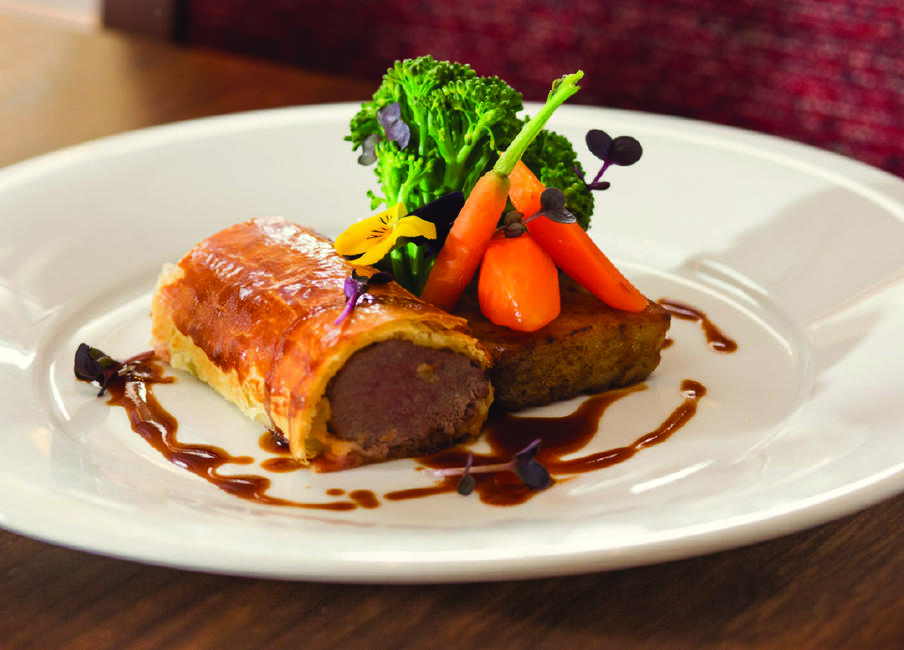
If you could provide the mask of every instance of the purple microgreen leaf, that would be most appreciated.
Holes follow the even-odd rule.
[[[533,215],[524,221],[526,223],[540,216],[545,216],[551,220],[558,223],[573,223],[577,221],[576,217],[565,208],[565,198],[563,193],[559,189],[552,187],[543,191],[540,198],[541,209]]]
[[[457,492],[464,496],[470,495],[476,487],[476,481],[474,477],[468,473],[462,476],[457,485]]]
[[[503,217],[503,225],[496,230],[501,230],[506,238],[516,238],[520,236],[525,232],[525,228],[522,213],[516,210],[511,210]]]
[[[587,146],[593,155],[603,161],[603,164],[591,182],[587,182],[582,172],[575,166],[575,172],[590,190],[604,190],[610,188],[610,183],[600,180],[605,171],[612,165],[623,166],[630,166],[637,162],[642,156],[642,147],[636,139],[630,136],[619,136],[613,139],[606,132],[596,129],[587,131],[586,140]]]
[[[541,204],[541,209],[546,210],[560,210],[565,208],[565,198],[563,193],[558,188],[552,187],[544,190],[541,194],[540,200]]]
[[[382,136],[378,133],[372,133],[366,137],[362,143],[362,152],[357,161],[359,165],[367,166],[376,162],[377,158],[375,150],[376,145],[382,140]]]
[[[528,486],[537,489],[544,489],[550,486],[552,482],[551,476],[546,468],[534,459],[543,442],[539,439],[535,439],[532,443],[516,454],[512,461],[513,465],[512,471]]]
[[[585,140],[588,148],[593,155],[599,159],[605,162],[609,160],[611,147],[613,143],[613,139],[604,131],[597,129],[592,129],[587,132]]]
[[[459,493],[465,495],[470,494],[476,485],[473,474],[510,471],[516,474],[522,482],[529,487],[540,490],[549,487],[553,481],[547,469],[534,458],[542,445],[541,439],[537,439],[515,455],[509,463],[503,463],[473,466],[473,453],[469,452],[465,467],[436,469],[427,469],[428,474],[439,477],[461,476],[457,486]]]
[[[552,479],[547,469],[537,461],[531,460],[529,462],[517,465],[513,470],[516,475],[529,487],[540,490],[547,488],[552,484]]]
[[[387,283],[393,280],[392,274],[384,271],[380,271],[376,272],[370,276],[364,276],[353,269],[351,275],[345,279],[343,287],[346,300],[345,306],[340,314],[334,322],[335,326],[341,324],[352,312],[361,297],[367,290],[370,285],[383,284]]]
[[[476,481],[470,473],[470,470],[473,464],[473,452],[469,451],[467,460],[463,472],[462,476],[457,485],[457,490],[459,494],[466,496],[472,493],[476,486]]]
[[[512,210],[507,212],[503,219],[503,226],[507,226],[513,223],[520,222],[523,220],[523,215],[520,211]]]
[[[609,160],[613,164],[621,166],[630,166],[637,162],[642,156],[642,148],[639,142],[634,138],[630,136],[619,136],[613,140],[610,152]]]
[[[97,395],[99,397],[104,394],[110,377],[123,367],[122,363],[110,357],[100,350],[81,343],[76,350],[74,362],[74,374],[79,380],[98,383],[101,387]]]
[[[520,237],[525,231],[525,227],[523,222],[517,221],[519,222],[514,222],[503,227],[503,232],[505,237],[510,239]]]
[[[574,223],[578,220],[573,214],[566,210],[553,211],[551,210],[546,213],[546,217],[555,222],[565,224],[570,223]]]
[[[381,108],[377,112],[377,121],[381,125],[388,140],[396,142],[400,149],[405,149],[410,141],[410,128],[401,118],[401,108],[399,102],[394,102]]]
[[[518,464],[526,463],[532,460],[536,455],[542,445],[542,440],[538,438],[533,441],[523,449],[515,454],[512,461]]]

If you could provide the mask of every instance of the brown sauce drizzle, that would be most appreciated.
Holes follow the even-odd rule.
[[[294,458],[285,456],[269,457],[259,464],[265,470],[276,473],[290,473],[304,468],[305,466]]]
[[[536,459],[546,467],[555,480],[612,466],[627,460],[643,449],[663,442],[692,418],[707,389],[699,382],[685,379],[681,385],[682,403],[655,429],[638,438],[630,445],[574,458],[564,458],[583,449],[593,437],[607,408],[619,400],[647,387],[640,384],[589,397],[570,414],[562,417],[528,417],[508,414],[489,419],[484,428],[484,436],[490,447],[490,453],[474,455],[474,466],[508,462],[516,453],[538,438],[544,441]],[[379,507],[381,501],[373,491],[361,489],[348,492],[340,488],[327,489],[325,495],[347,499],[320,503],[302,503],[269,495],[270,479],[257,475],[222,475],[218,470],[225,464],[251,464],[253,459],[247,456],[234,456],[214,445],[184,444],[177,439],[178,422],[159,403],[153,391],[154,384],[174,382],[174,378],[166,376],[150,351],[127,360],[129,371],[111,378],[107,386],[110,397],[108,404],[125,408],[132,428],[168,460],[202,478],[229,494],[262,504],[337,511]],[[523,504],[539,492],[524,485],[510,470],[474,475],[476,482],[475,492],[484,503],[499,506]],[[259,439],[259,447],[275,456],[262,461],[261,466],[271,472],[289,472],[302,466],[288,454],[288,445],[283,436],[266,431]],[[398,501],[456,492],[459,476],[441,478],[434,486],[391,491],[383,495],[385,500]],[[463,467],[467,459],[468,449],[457,447],[417,460],[430,469]]]
[[[350,501],[336,501],[324,503],[302,503],[274,497],[266,494],[272,482],[266,477],[255,475],[222,475],[217,471],[225,464],[249,464],[254,460],[246,456],[233,456],[223,449],[212,445],[189,445],[178,441],[176,436],[178,425],[177,420],[162,407],[153,392],[153,385],[173,382],[175,378],[164,376],[162,366],[154,360],[153,353],[147,352],[126,361],[133,369],[121,375],[114,375],[106,386],[110,396],[108,404],[124,408],[128,415],[132,429],[140,435],[169,461],[208,481],[223,491],[238,497],[263,504],[336,511],[350,510],[369,502],[366,497],[359,496]]]
[[[662,298],[656,302],[673,316],[683,320],[695,321],[700,325],[706,338],[708,347],[716,352],[731,353],[736,351],[738,347],[737,342],[727,336],[700,310],[680,302]]]
[[[503,415],[490,420],[484,427],[485,438],[492,450],[486,454],[474,454],[474,466],[507,462],[516,453],[538,438],[544,441],[536,459],[545,466],[554,478],[593,471],[624,462],[643,449],[663,442],[691,419],[696,412],[698,400],[707,392],[703,385],[693,380],[684,380],[681,385],[682,403],[655,429],[638,438],[630,445],[575,458],[564,458],[579,451],[592,439],[607,408],[620,399],[645,388],[642,384],[589,397],[571,414],[556,418]],[[483,502],[498,506],[518,505],[539,493],[526,486],[512,472],[504,471],[490,474],[472,474],[476,481],[475,492]],[[385,494],[384,498],[392,501],[412,499],[456,491],[459,476],[444,477],[441,484],[430,487],[396,491]],[[466,463],[468,451],[462,448],[455,448],[418,460],[429,468],[438,469],[461,467]]]

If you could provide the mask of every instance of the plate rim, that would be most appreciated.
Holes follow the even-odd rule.
[[[562,563],[562,558],[549,557],[525,570],[523,558],[500,563],[499,558],[453,563],[430,572],[430,567],[407,564],[402,576],[396,568],[383,565],[362,575],[359,568],[368,564],[348,564],[355,571],[337,572],[334,568],[321,574],[312,565],[289,570],[276,566],[226,566],[214,560],[207,566],[156,557],[151,553],[108,548],[77,535],[62,539],[44,526],[29,525],[21,520],[23,514],[0,503],[0,528],[54,544],[148,564],[237,575],[344,582],[454,582],[546,577],[620,568],[690,557],[755,543],[825,523],[870,506],[904,490],[904,463],[874,476],[852,492],[847,486],[828,492],[829,497],[814,501],[811,497],[773,514],[752,518],[727,528],[720,527],[721,538],[712,540],[712,529],[683,536],[677,545],[674,539],[649,542],[627,562],[609,549],[569,553],[567,558],[584,557],[583,561]],[[357,108],[359,102],[255,110],[162,124],[103,137],[28,159],[0,169],[0,193],[22,182],[103,156],[165,144],[170,142],[249,129],[328,120]],[[793,141],[732,127],[677,117],[573,104],[562,109],[564,119],[578,119],[582,114],[602,112],[622,120],[650,121],[666,130],[686,128],[701,129],[708,138],[723,135],[730,141],[738,137],[745,148],[757,149],[756,144],[761,142],[778,148],[777,160],[795,162],[795,155],[802,156],[804,168],[824,174],[852,190],[878,199],[904,221],[904,200],[898,201],[897,192],[904,198],[904,181],[889,173],[835,153]],[[896,196],[865,184],[873,181],[892,184]],[[846,176],[833,169],[823,169],[824,165],[848,167],[858,173]],[[0,485],[16,478],[0,475]],[[413,566],[422,572],[412,575]]]

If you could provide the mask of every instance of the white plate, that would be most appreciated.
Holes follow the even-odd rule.
[[[666,443],[643,451],[628,462],[557,485],[520,507],[498,508],[455,495],[383,504],[377,509],[317,513],[244,502],[167,462],[130,430],[123,410],[109,408],[72,375],[73,350],[83,339],[120,358],[147,348],[149,298],[159,267],[218,229],[249,217],[280,214],[335,236],[350,221],[370,213],[363,192],[372,179],[342,140],[353,104],[234,115],[143,130],[69,149],[0,171],[0,408],[6,425],[0,440],[0,526],[23,534],[80,549],[158,564],[227,573],[320,580],[408,582],[478,580],[542,576],[623,567],[704,553],[773,537],[852,512],[903,490],[904,354],[904,182],[866,166],[793,143],[708,124],[586,107],[563,107],[551,124],[583,148],[583,135],[589,127],[638,137],[646,152],[634,168],[609,170],[612,189],[598,196],[593,235],[648,295],[678,299],[699,307],[741,345],[733,356],[709,352],[696,325],[676,320],[662,364],[643,391],[624,399],[605,417],[592,449],[617,447],[654,428],[679,401],[678,384],[688,377],[709,387],[696,418]],[[255,445],[261,429],[192,378],[180,374],[178,383],[158,389],[162,402],[179,418],[181,439],[213,442],[231,451],[266,457]],[[431,483],[408,460],[331,475],[302,472],[276,476],[275,494],[302,500],[326,500],[326,488],[389,490]],[[569,412],[572,402],[547,409],[552,414]]]

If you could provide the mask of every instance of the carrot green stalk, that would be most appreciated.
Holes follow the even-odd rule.
[[[528,167],[519,161],[510,174],[511,184],[509,196],[516,209],[524,214],[526,227],[536,240],[551,256],[557,265],[569,276],[607,305],[621,310],[635,312],[644,310],[648,303],[647,298],[625,278],[608,258],[596,245],[587,233],[576,223],[559,223],[542,216],[530,220],[526,219],[540,210],[540,196],[545,188]]]
[[[555,109],[580,89],[577,83],[584,74],[579,71],[555,81],[546,103],[532,119],[528,121],[490,171],[478,180],[468,197],[436,259],[421,296],[424,300],[449,311],[453,309],[473,276],[489,244],[505,206],[510,186],[509,175],[531,142],[542,129]]]
[[[558,270],[552,259],[536,242],[527,231],[517,237],[509,238],[500,233],[492,239],[485,252],[480,269],[478,285],[478,298],[482,313],[493,323],[516,330],[530,332],[538,330],[557,317],[560,311],[560,300]]]

